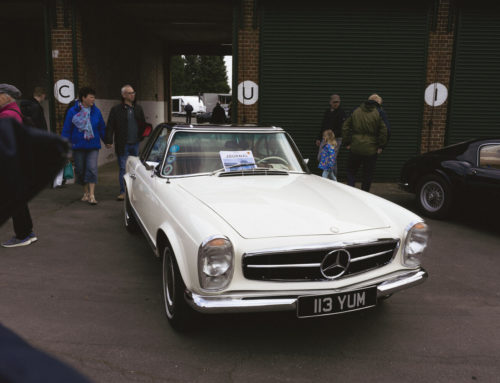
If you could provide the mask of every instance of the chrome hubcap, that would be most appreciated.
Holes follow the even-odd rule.
[[[439,183],[434,181],[430,181],[423,186],[420,196],[420,200],[422,205],[426,210],[431,212],[435,212],[442,208],[445,200],[444,194],[444,190]]]
[[[173,314],[173,310],[175,291],[175,282],[173,262],[169,252],[168,248],[164,250],[163,259],[163,275],[164,295],[165,303],[167,314],[170,318]]]

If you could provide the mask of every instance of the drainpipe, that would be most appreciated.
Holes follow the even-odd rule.
[[[51,33],[50,6],[51,2],[47,0],[43,4],[44,32],[45,57],[46,75],[48,79],[49,89],[47,89],[49,105],[49,131],[55,133],[56,131],[56,124],[55,101],[53,89],[54,83],[54,74],[52,56]]]
[[[235,2],[233,9],[233,28],[232,61],[232,86],[231,109],[231,119],[233,124],[238,124],[238,63],[239,51],[238,47],[239,29],[239,19],[241,4]]]
[[[73,78],[75,93],[74,97],[75,99],[79,88],[78,79],[78,72],[77,49],[77,39],[76,32],[77,28],[76,15],[76,0],[73,0],[71,5],[72,9],[72,47],[73,69]]]

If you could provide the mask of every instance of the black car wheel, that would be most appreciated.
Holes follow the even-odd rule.
[[[125,226],[128,232],[133,233],[135,233],[139,231],[139,227],[137,222],[133,214],[128,195],[128,192],[125,192],[124,205],[124,220]]]
[[[450,210],[452,205],[452,194],[450,186],[444,178],[438,175],[432,174],[425,176],[419,181],[416,194],[418,207],[422,212],[425,215],[431,218],[442,218],[446,217]]]
[[[170,247],[166,245],[163,250],[162,255],[163,255],[162,266],[163,293],[166,315],[173,328],[177,330],[186,330],[190,328],[195,318],[195,312],[187,303],[184,297],[185,285],[183,281],[176,262],[175,257]]]

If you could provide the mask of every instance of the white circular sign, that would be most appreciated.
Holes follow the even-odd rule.
[[[245,105],[251,105],[257,102],[258,98],[258,85],[252,81],[246,80],[238,85],[238,101]]]
[[[74,84],[68,80],[63,79],[56,82],[54,86],[54,96],[60,103],[64,104],[68,104],[75,99],[75,93]]]
[[[440,83],[433,83],[428,86],[425,91],[425,101],[428,105],[436,107],[441,105],[447,100],[448,92],[447,87]]]

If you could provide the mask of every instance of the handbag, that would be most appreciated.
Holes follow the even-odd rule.
[[[149,137],[152,131],[152,125],[148,123],[147,122],[144,126],[144,130],[142,135],[142,139],[143,138]]]
[[[61,170],[57,175],[54,180],[53,183],[53,188],[56,188],[62,186],[63,180],[63,170]]]
[[[63,170],[63,178],[67,180],[68,179],[73,179],[74,177],[73,165],[72,165],[71,161],[68,161],[65,166]]]

